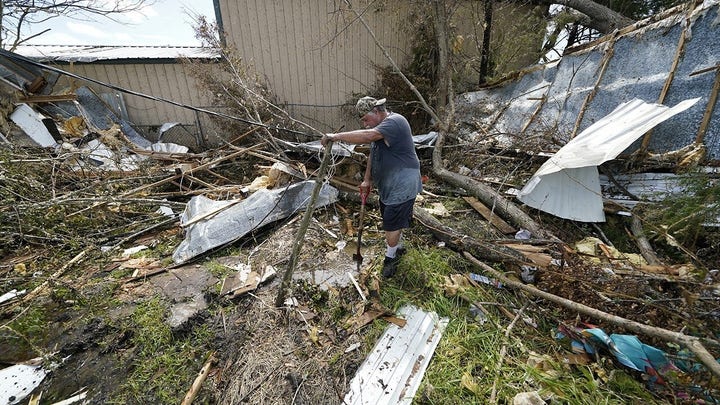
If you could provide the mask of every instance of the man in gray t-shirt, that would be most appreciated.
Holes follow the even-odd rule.
[[[405,251],[400,242],[402,230],[409,227],[413,212],[413,207],[417,194],[422,191],[419,160],[415,151],[410,125],[403,115],[390,112],[385,108],[385,99],[377,100],[371,97],[363,97],[356,103],[356,108],[365,129],[324,135],[322,142],[324,147],[328,141],[340,141],[356,144],[371,144],[370,154],[363,181],[360,186],[360,192],[367,196],[374,182],[378,190],[386,242],[386,250],[383,271],[384,277],[391,277],[395,274],[400,257]]]

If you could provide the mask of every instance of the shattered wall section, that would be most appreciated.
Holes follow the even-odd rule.
[[[718,91],[716,83],[720,74],[720,3],[716,0],[696,4],[694,9],[686,5],[676,8],[660,21],[646,20],[615,34],[611,34],[581,49],[568,52],[558,63],[530,68],[519,78],[494,87],[463,95],[458,100],[458,114],[465,114],[465,128],[460,135],[478,141],[478,133],[494,135],[501,138],[511,136],[513,143],[527,148],[529,139],[544,138],[546,146],[558,147],[557,140],[565,142],[609,113],[622,103],[638,98],[648,102],[672,106],[683,100],[700,97],[700,101],[689,110],[661,124],[653,130],[648,147],[649,151],[659,153],[678,149],[695,141],[712,95]],[[720,160],[720,108],[715,106],[704,134],[704,141],[708,150],[707,160]],[[641,138],[625,151],[631,152],[640,148]],[[478,123],[485,125],[485,130],[473,132]],[[663,95],[663,88],[670,79],[667,91]]]

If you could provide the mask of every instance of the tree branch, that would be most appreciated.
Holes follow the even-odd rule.
[[[700,361],[716,376],[720,377],[720,365],[703,345],[698,337],[690,336],[680,333],[644,324],[601,311],[596,309],[538,289],[531,285],[527,285],[509,278],[497,270],[473,257],[470,253],[464,252],[464,256],[474,264],[501,281],[506,285],[523,291],[530,294],[552,302],[579,313],[604,321],[620,326],[630,331],[654,337],[675,343],[686,347],[693,352]]]

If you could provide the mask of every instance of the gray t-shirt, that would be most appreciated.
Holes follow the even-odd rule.
[[[401,114],[389,113],[388,117],[374,128],[382,134],[385,138],[371,143],[371,176],[378,190],[380,200],[387,205],[399,204],[415,198],[422,190],[419,160],[415,151],[410,124]]]

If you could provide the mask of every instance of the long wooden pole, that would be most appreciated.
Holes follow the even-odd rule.
[[[318,170],[318,174],[316,178],[316,183],[295,239],[291,255],[287,269],[283,277],[281,285],[274,305],[279,308],[283,306],[290,287],[290,283],[304,242],[306,232],[313,214],[315,204],[323,184],[326,171],[331,159],[333,142],[329,141],[325,146],[324,157]]]

